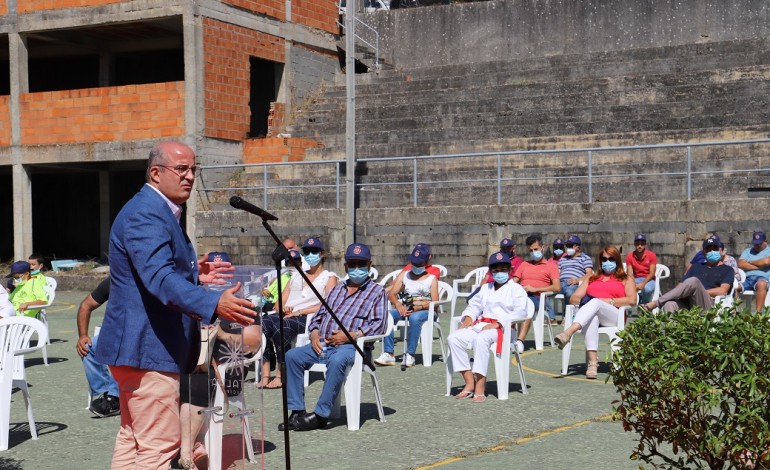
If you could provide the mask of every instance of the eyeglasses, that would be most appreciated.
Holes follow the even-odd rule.
[[[306,255],[311,253],[316,254],[320,254],[322,250],[318,248],[305,248],[301,251]]]
[[[634,242],[634,244],[635,246],[646,245],[646,242],[644,241],[638,241]]]
[[[600,259],[601,262],[614,261],[614,258],[612,257],[607,257],[601,256]]]
[[[192,176],[195,177],[198,173],[199,167],[195,166],[196,165],[191,166],[183,165],[172,166],[162,165],[155,165],[157,166],[169,169],[174,173],[181,178],[187,175],[188,172],[192,172]]]
[[[553,249],[564,249],[564,245],[553,245]]]

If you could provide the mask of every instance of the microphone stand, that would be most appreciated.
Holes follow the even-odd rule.
[[[317,298],[363,359],[364,364],[375,371],[374,364],[359,346],[356,341],[342,323],[323,297],[309,279],[302,269],[301,264],[289,256],[287,250],[268,222],[270,214],[258,214],[262,219],[262,225],[278,245],[273,255],[277,274],[278,300],[278,310],[280,326],[280,347],[284,360],[281,364],[281,377],[287,378],[285,361],[284,320],[281,279],[281,260],[285,258],[292,263]],[[285,447],[285,455],[286,469],[291,470],[290,457],[288,410],[287,386],[285,382],[282,388],[282,399]]]

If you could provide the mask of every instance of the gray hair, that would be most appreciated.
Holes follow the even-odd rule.
[[[159,142],[154,145],[151,150],[149,156],[148,161],[148,165],[146,171],[146,181],[150,181],[150,171],[151,167],[161,165],[166,162],[166,158],[163,152],[162,147],[163,142]]]

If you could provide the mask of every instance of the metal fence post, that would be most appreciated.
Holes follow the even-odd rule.
[[[268,207],[268,178],[267,165],[264,166],[263,177],[263,205],[266,210]]]
[[[687,199],[689,202],[692,198],[692,175],[691,171],[692,159],[692,150],[691,146],[687,146]]]
[[[592,184],[592,151],[588,149],[588,203],[593,203]]]
[[[335,177],[336,177],[335,183],[336,199],[336,208],[339,209],[340,207],[340,172],[341,174],[340,162],[336,162],[336,173]]]
[[[501,155],[498,154],[497,157],[497,205],[501,205]]]
[[[413,202],[414,208],[418,206],[417,180],[417,158],[413,159]]]

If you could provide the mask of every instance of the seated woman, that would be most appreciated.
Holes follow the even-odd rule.
[[[286,352],[290,349],[292,341],[301,333],[305,332],[307,316],[318,311],[321,303],[299,273],[294,272],[289,283],[282,293],[284,312],[284,344]],[[263,317],[263,329],[266,339],[265,357],[262,368],[262,378],[257,387],[261,388],[275,389],[282,387],[281,364],[284,360],[280,346],[281,333],[279,315],[275,314]],[[333,272],[327,271],[324,267],[325,255],[324,246],[319,238],[308,238],[302,245],[305,260],[309,266],[306,274],[318,292],[325,296],[336,286],[337,278]],[[271,360],[276,360],[276,377],[270,380],[270,364]],[[298,260],[300,256],[298,252],[290,250],[292,257]]]
[[[582,282],[570,298],[570,304],[581,305],[571,325],[563,332],[557,335],[554,339],[561,350],[578,330],[582,330],[584,336],[587,358],[586,379],[596,379],[598,368],[598,326],[617,326],[618,307],[635,305],[637,301],[637,295],[634,279],[626,274],[623,269],[621,256],[618,250],[613,245],[609,245],[604,248],[597,261],[601,265],[601,269]]]
[[[216,387],[221,387],[227,397],[240,395],[247,370],[242,367],[227,368],[226,377],[219,377],[211,363],[197,365],[195,372],[180,376],[180,400],[181,448],[176,464],[173,468],[194,469],[207,467],[208,456],[202,442],[207,415],[200,412],[213,404]],[[244,358],[258,351],[261,347],[262,331],[257,315],[257,323],[246,327],[233,323],[223,321],[213,328],[217,328],[212,357],[215,363],[220,363],[237,358]],[[209,327],[203,327],[201,332],[204,339]]]
[[[389,311],[395,322],[408,318],[408,326],[406,334],[407,348],[404,364],[408,367],[414,366],[415,361],[414,357],[423,324],[428,321],[429,307],[431,301],[436,301],[439,297],[437,276],[427,273],[426,268],[430,255],[422,246],[418,245],[413,250],[408,259],[411,266],[410,271],[402,271],[395,279],[389,292],[389,300],[396,308]],[[381,356],[376,359],[375,363],[382,365],[395,365],[394,346],[394,332],[389,335],[384,338],[384,351]],[[411,301],[399,298],[399,294],[403,292],[411,297]]]
[[[454,367],[463,377],[465,384],[461,392],[455,396],[459,399],[472,398],[474,402],[485,402],[485,389],[490,347],[493,343],[497,342],[499,352],[502,342],[502,325],[500,321],[526,318],[528,298],[526,291],[518,284],[511,281],[509,275],[512,268],[510,258],[506,253],[496,252],[489,258],[489,271],[493,277],[493,281],[483,285],[469,303],[462,315],[462,322],[458,330],[449,335],[448,342]],[[472,344],[474,358],[472,370],[467,349]],[[508,384],[498,384],[499,388]]]

